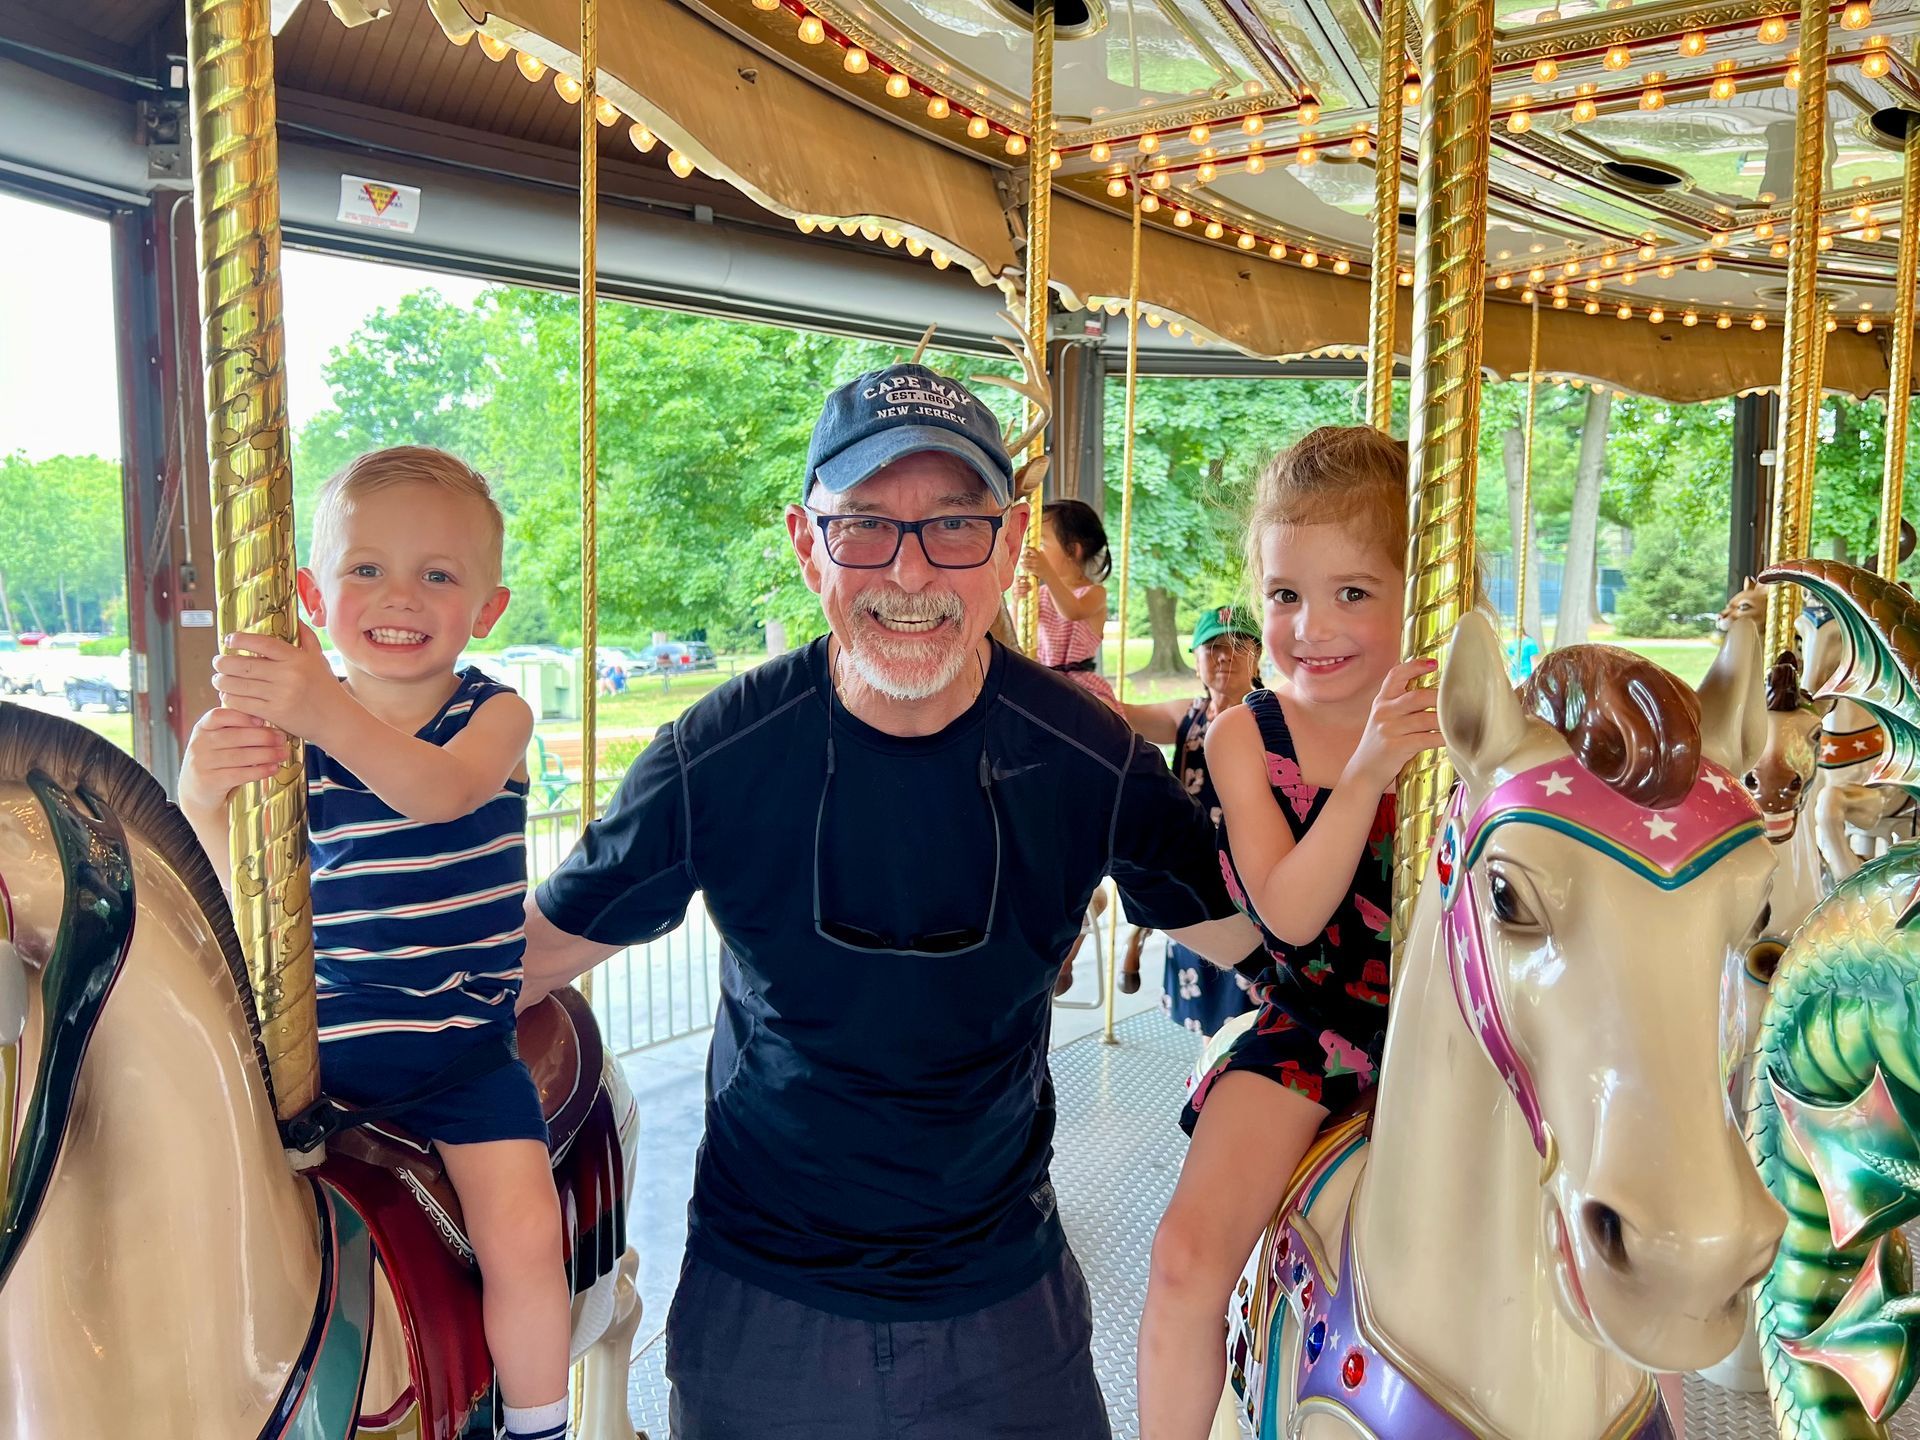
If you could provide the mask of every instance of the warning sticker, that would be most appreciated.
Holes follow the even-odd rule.
[[[417,227],[421,190],[416,187],[342,174],[338,218],[340,222],[412,234]]]

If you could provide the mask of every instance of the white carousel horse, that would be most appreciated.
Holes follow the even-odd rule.
[[[0,1069],[0,1359],[0,1434],[44,1440],[94,1440],[135,1433],[147,1440],[406,1440],[493,1436],[492,1376],[479,1326],[477,1277],[459,1248],[457,1214],[431,1162],[396,1129],[336,1137],[318,1168],[299,1174],[287,1163],[260,1057],[257,1020],[224,896],[185,823],[148,774],[110,746],[68,722],[0,703],[0,1047],[24,1030]],[[574,1102],[553,1115],[575,1297],[575,1354],[587,1357],[581,1440],[634,1440],[625,1397],[629,1345],[640,1315],[623,1217],[633,1138],[633,1100],[582,1013],[536,1007],[521,1044],[538,1081],[572,1083]]]
[[[1462,785],[1434,851],[1398,972],[1370,1143],[1358,1119],[1325,1130],[1241,1282],[1229,1345],[1230,1373],[1257,1435],[1305,1440],[1464,1437],[1559,1440],[1672,1435],[1649,1370],[1699,1369],[1732,1352],[1745,1323],[1747,1288],[1769,1265],[1784,1221],[1747,1159],[1712,1045],[1726,958],[1755,930],[1774,864],[1757,811],[1736,780],[1761,747],[1762,707],[1753,628],[1738,623],[1697,697],[1654,665],[1605,646],[1577,646],[1548,655],[1521,700],[1506,684],[1498,638],[1479,615],[1462,620],[1439,689],[1440,723]]]

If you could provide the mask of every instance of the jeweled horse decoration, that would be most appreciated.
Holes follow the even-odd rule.
[[[0,703],[0,1117],[0,1434],[43,1440],[349,1440],[448,1440],[495,1435],[491,1368],[481,1330],[478,1281],[460,1237],[457,1207],[428,1150],[391,1125],[335,1136],[319,1166],[296,1174],[283,1151],[258,1042],[257,1019],[225,898],[189,828],[149,775],[110,745],[67,721]],[[575,1298],[575,1354],[586,1353],[582,1440],[633,1440],[625,1397],[628,1351],[639,1314],[623,1220],[633,1137],[631,1097],[577,996],[524,1017],[521,1047],[549,1105]]]
[[[1697,695],[1649,662],[1605,646],[1575,646],[1548,654],[1520,696],[1507,686],[1499,641],[1480,615],[1462,620],[1439,684],[1439,720],[1461,783],[1435,847],[1399,967],[1370,1140],[1361,1117],[1325,1129],[1242,1280],[1230,1329],[1230,1376],[1259,1437],[1568,1440],[1672,1435],[1650,1370],[1699,1369],[1732,1351],[1744,1325],[1746,1289],[1770,1262],[1783,1218],[1758,1181],[1730,1112],[1714,1047],[1723,969],[1759,918],[1774,862],[1758,812],[1737,779],[1761,747],[1758,636],[1739,622]]]
[[[1802,927],[1781,963],[1764,1021],[1753,1079],[1753,1150],[1762,1178],[1788,1210],[1788,1227],[1777,1259],[1757,1291],[1755,1311],[1769,1394],[1781,1435],[1806,1440],[1885,1436],[1884,1422],[1907,1396],[1920,1369],[1915,1345],[1920,1299],[1911,1295],[1906,1252],[1897,1227],[1920,1213],[1920,927],[1920,848],[1909,841],[1865,865],[1838,886]],[[1869,572],[1827,560],[1777,566],[1762,578],[1796,581],[1833,611],[1842,650],[1827,691],[1865,708],[1885,729],[1887,741],[1872,778],[1881,785],[1920,795],[1920,607],[1909,593]]]

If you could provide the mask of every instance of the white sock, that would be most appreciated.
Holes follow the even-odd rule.
[[[507,1440],[567,1440],[569,1421],[569,1403],[564,1397],[547,1405],[528,1407],[504,1406]]]

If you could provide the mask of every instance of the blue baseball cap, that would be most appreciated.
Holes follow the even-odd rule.
[[[1013,468],[995,415],[967,386],[918,364],[903,363],[864,374],[831,393],[812,434],[803,483],[802,504],[816,482],[829,493],[845,493],[904,456],[929,451],[954,455],[976,472],[1000,506],[1011,502]]]

